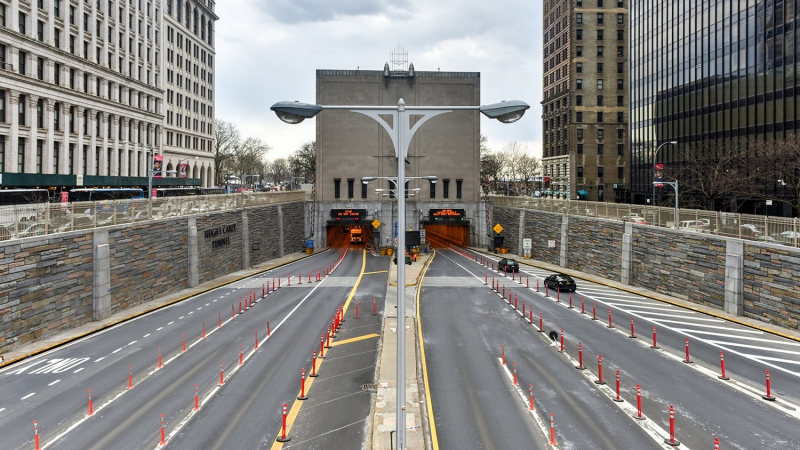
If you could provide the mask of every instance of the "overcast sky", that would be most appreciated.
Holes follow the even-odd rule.
[[[273,148],[267,159],[287,156],[303,143],[315,139],[315,120],[308,120],[297,126],[282,123],[268,107],[281,100],[315,103],[315,70],[320,69],[346,69],[381,70],[390,59],[390,53],[399,43],[408,53],[408,59],[418,71],[476,71],[481,73],[481,105],[519,98],[532,106],[518,123],[507,125],[481,117],[481,130],[495,151],[514,140],[526,144],[532,154],[541,157],[541,98],[542,92],[541,3],[521,0],[435,0],[226,0],[217,2],[216,11],[220,19],[216,25],[216,118],[235,123],[245,136],[260,137]]]

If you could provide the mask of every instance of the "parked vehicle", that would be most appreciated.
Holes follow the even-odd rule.
[[[690,231],[705,233],[709,233],[710,231],[707,223],[703,221],[699,220],[688,220],[679,222],[679,230]]]
[[[547,288],[562,291],[574,292],[577,286],[574,280],[570,276],[563,274],[559,273],[559,274],[550,275],[545,279],[544,283]]]
[[[519,265],[516,260],[512,259],[502,258],[498,264],[498,271],[503,272],[519,272]]]

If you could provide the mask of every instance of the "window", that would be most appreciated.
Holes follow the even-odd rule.
[[[618,155],[620,156],[624,156],[624,144],[619,144],[617,145]]]
[[[75,89],[75,69],[70,68],[69,73],[69,84],[71,89]]]
[[[597,112],[597,122],[599,123],[603,123],[603,112]]]
[[[347,181],[348,185],[348,194],[347,198],[350,199],[354,198],[354,179],[350,177]]]
[[[53,169],[52,173],[55,174],[59,174],[59,169],[58,171],[59,163],[59,142],[54,142],[53,145]]]
[[[576,40],[582,40],[582,29],[576,29]]]
[[[18,54],[18,58],[19,72],[22,76],[26,74],[26,64],[27,56],[25,52],[23,51],[19,51]]]
[[[599,155],[603,155],[604,153],[604,144],[598,144],[597,149],[597,154]]]
[[[61,48],[60,43],[60,38],[61,30],[57,29],[54,29],[54,43],[55,47],[60,48]]]
[[[576,151],[578,155],[582,155],[584,152],[584,144],[580,143],[578,144],[577,145],[577,149]]]
[[[624,40],[624,32],[622,29],[618,29],[617,32],[617,40],[621,41]]]
[[[576,46],[576,55],[577,57],[581,57],[582,55],[582,46]]]
[[[0,90],[0,123],[5,122],[6,120],[6,113],[5,90]],[[0,170],[1,173],[3,171],[1,170]]]
[[[443,182],[443,198],[448,199],[449,197],[449,186],[450,180],[448,179],[444,179]]]
[[[604,18],[603,13],[598,13],[597,16],[597,24],[603,24],[603,20]]]
[[[88,51],[89,43],[86,41],[84,41],[83,46],[83,57],[86,59],[88,59]]]
[[[617,57],[623,57],[624,55],[624,47],[622,46],[618,46],[617,49]]]
[[[598,46],[597,49],[597,56],[603,57],[603,50],[604,52],[603,46]]]
[[[361,183],[361,197],[362,199],[366,199],[367,197],[367,184]]]
[[[623,90],[624,88],[624,84],[623,86],[624,80],[622,79],[618,79],[617,82],[617,90]]]
[[[37,140],[36,149],[36,172],[34,173],[41,174],[42,172],[42,165],[43,145],[43,141],[41,140]]]
[[[55,103],[54,107],[53,118],[53,127],[54,131],[59,131],[60,129],[60,118],[61,112],[60,103]]]
[[[617,96],[617,106],[623,106],[624,98],[624,96]]]
[[[70,143],[69,145],[68,154],[68,170],[67,174],[75,174],[74,169],[74,160],[73,156],[74,152],[75,144]]]
[[[583,88],[582,79],[576,79],[576,89],[578,90],[582,90]]]
[[[618,167],[618,175],[617,175],[619,179],[623,179],[624,177],[624,167]]]
[[[619,8],[623,8],[624,6],[623,7],[624,3],[623,0],[618,0],[617,3],[617,7]]]
[[[88,152],[88,145],[84,145],[83,148],[81,166],[82,164],[82,174],[87,174]]]
[[[37,21],[37,39],[42,42],[44,41],[44,22],[42,21]]]
[[[577,111],[576,114],[576,122],[579,123],[583,122],[583,114],[581,111]]]
[[[597,106],[603,106],[603,97],[604,96],[601,95],[597,96]]]
[[[602,90],[603,88],[603,79],[598,79],[597,82],[597,88],[598,90]]]
[[[583,105],[582,99],[582,95],[577,95],[576,98],[576,105],[579,106]]]
[[[88,24],[89,19],[89,15],[88,13],[84,13],[84,17],[83,24],[84,31],[88,32],[89,31]]]
[[[597,0],[597,7],[603,7],[603,0]]]
[[[71,54],[75,54],[75,37],[72,35],[70,35],[69,40],[69,49]]]
[[[430,191],[429,195],[430,199],[435,199],[436,197],[436,183],[429,183],[430,185]]]
[[[74,6],[70,6],[69,9],[69,22],[71,25],[75,25],[75,8]]]
[[[579,140],[583,140],[584,138],[584,129],[582,128],[580,128],[576,130],[577,132],[577,139]]]
[[[624,130],[622,129],[617,129],[617,139],[622,140],[624,137]]]
[[[456,182],[456,197],[457,199],[461,199],[462,197],[462,190],[463,180],[461,179],[457,179]]]
[[[617,123],[622,123],[624,122],[623,117],[624,116],[623,112],[619,111],[621,112],[617,112]]]
[[[600,41],[604,40],[604,30],[597,30],[597,40]]]
[[[5,136],[1,135],[0,136],[0,173],[5,171],[4,163],[5,155]]]
[[[597,130],[597,136],[598,140],[603,140],[604,138],[604,129],[601,128]]]
[[[19,136],[18,141],[18,156],[17,173],[24,173],[25,148],[25,138]]]
[[[617,15],[617,23],[619,24],[623,24],[624,22],[624,14],[620,14],[622,13],[618,14]]]
[[[582,0],[576,0],[576,6],[578,7],[582,7]]]
[[[604,168],[601,166],[600,165],[597,169],[597,173],[599,178],[603,178],[604,176]]]
[[[582,24],[582,13],[576,13],[576,23],[578,24]]]
[[[577,62],[576,65],[576,73],[582,73],[582,64],[581,62]]]
[[[19,31],[22,35],[26,34],[26,16],[23,12],[19,12],[18,16],[19,22]]]
[[[83,79],[83,89],[84,93],[88,93],[88,82],[89,76],[87,73],[83,73],[82,77]]]
[[[75,130],[75,107],[71,105],[69,112],[69,132],[74,134]]]
[[[602,73],[603,71],[603,64],[602,62],[598,62],[597,65],[597,71],[598,73]]]
[[[584,168],[581,166],[577,166],[576,169],[576,176],[579,178],[583,178],[584,174]]]
[[[94,175],[100,175],[99,167],[100,153],[100,147],[96,147],[95,152],[94,171]]]
[[[24,95],[19,95],[18,106],[18,122],[19,126],[25,126],[26,124],[25,118],[26,104],[25,106],[26,98]]]
[[[334,179],[334,198],[338,200],[341,196],[340,195],[340,191],[341,179],[336,178],[338,179]]]
[[[624,63],[622,62],[618,62],[617,65],[617,73],[623,73],[624,67]]]
[[[39,57],[38,59],[37,57],[37,77],[38,79],[43,81],[44,79],[44,67],[45,63],[43,58]]]

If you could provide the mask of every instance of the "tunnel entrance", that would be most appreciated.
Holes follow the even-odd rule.
[[[424,227],[426,231],[426,240],[432,243],[439,241],[443,241],[463,246],[470,246],[470,230],[469,223],[462,223],[456,224],[425,223]]]
[[[327,234],[328,242],[331,247],[344,247],[349,243],[351,246],[371,244],[373,239],[372,232],[372,226],[368,224],[348,224],[339,223],[331,224],[329,223],[327,227]]]

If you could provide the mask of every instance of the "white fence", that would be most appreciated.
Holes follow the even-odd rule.
[[[677,221],[674,208],[627,204],[523,197],[489,196],[494,205],[595,217],[614,219],[645,225],[675,228],[687,231],[706,233],[770,243],[797,246],[800,242],[800,219],[790,218],[695,210],[679,209]]]
[[[147,198],[133,200],[115,200],[91,202],[51,203],[9,206],[0,206],[0,240],[12,239],[113,225],[143,222],[149,220]],[[152,219],[158,219],[233,210],[254,206],[306,200],[306,193],[302,191],[251,193],[155,198],[152,205]]]

